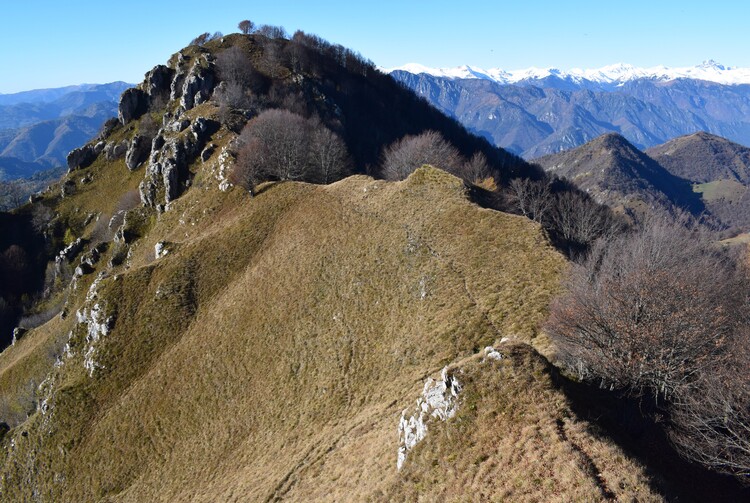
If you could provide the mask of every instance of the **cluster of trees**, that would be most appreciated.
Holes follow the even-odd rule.
[[[441,168],[471,183],[479,183],[493,176],[486,158],[481,152],[475,152],[469,160],[463,157],[455,146],[446,140],[438,131],[429,130],[418,135],[408,135],[393,143],[384,149],[381,170],[382,177],[391,180],[402,180],[421,165],[428,164]]]
[[[268,180],[299,180],[317,183],[329,183],[349,174],[351,162],[344,142],[338,135],[326,127],[316,118],[307,118],[284,109],[267,109],[247,123],[238,139],[237,157],[232,173],[232,181],[248,190],[253,194],[258,183]]]
[[[733,474],[747,481],[750,473],[750,323],[750,276],[744,263],[717,249],[698,230],[662,217],[651,217],[637,231],[600,241],[580,264],[575,265],[564,295],[554,302],[546,329],[556,343],[562,363],[581,378],[608,388],[625,392],[650,403],[652,409],[665,417],[669,433],[676,447],[687,457],[717,471]]]
[[[572,258],[585,254],[598,239],[609,239],[622,233],[626,226],[622,218],[614,214],[609,207],[599,204],[586,194],[567,181],[554,177],[544,176],[539,179],[525,178],[513,178],[504,190],[510,203],[511,209],[539,223],[546,229],[557,246]]]

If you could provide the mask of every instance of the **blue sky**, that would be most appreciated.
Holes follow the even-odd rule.
[[[162,62],[203,31],[233,33],[239,20],[284,26],[290,33],[298,28],[359,51],[380,66],[390,67],[412,62],[439,67],[466,64],[487,68],[519,69],[529,67],[588,68],[621,62],[642,66],[691,66],[710,58],[731,66],[750,66],[750,40],[747,25],[750,18],[750,3],[737,0],[701,1],[646,0],[612,1],[557,0],[491,1],[464,0],[444,1],[271,0],[257,1],[209,0],[134,0],[118,2],[79,0],[4,0],[0,20],[4,37],[0,49],[0,93],[88,82],[140,81],[147,70]]]

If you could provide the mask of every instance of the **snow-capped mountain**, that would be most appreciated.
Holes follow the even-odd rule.
[[[391,71],[390,75],[429,101],[440,110],[458,119],[471,131],[510,151],[529,159],[577,147],[607,132],[619,133],[639,148],[651,147],[679,136],[704,130],[750,147],[750,84],[750,68],[731,68],[709,61],[691,68],[641,68],[620,64],[593,70],[526,69],[513,71],[487,70],[466,66],[448,69],[432,69],[418,65],[408,65]]]
[[[456,79],[482,79],[489,80],[502,84],[513,84],[526,81],[540,80],[552,77],[577,83],[585,81],[606,85],[621,85],[629,81],[640,79],[647,79],[659,81],[669,81],[679,79],[689,79],[702,80],[727,85],[750,84],[750,68],[728,67],[709,59],[699,65],[691,67],[675,67],[659,66],[648,68],[640,68],[632,65],[620,63],[596,69],[582,69],[576,68],[566,71],[554,68],[539,68],[533,67],[517,70],[505,70],[497,68],[485,70],[467,65],[451,68],[430,68],[420,64],[412,63],[384,70],[389,73],[399,70],[414,74],[426,74],[437,77]]]

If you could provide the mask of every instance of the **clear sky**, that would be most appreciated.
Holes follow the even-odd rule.
[[[258,24],[282,25],[291,33],[298,28],[354,49],[381,66],[391,67],[414,62],[437,68],[468,64],[484,68],[520,69],[529,67],[592,68],[620,62],[641,66],[692,66],[711,58],[725,65],[750,67],[750,2],[739,0],[694,1],[690,0],[629,0],[625,1],[545,0],[484,1],[476,0],[387,0],[365,1],[320,0],[314,1],[290,0],[239,1],[229,0],[126,0],[122,1],[58,0],[3,0],[0,9],[3,38],[0,48],[0,93],[84,83],[101,83],[121,80],[140,83],[146,71],[159,64],[203,31],[233,33],[239,20],[250,19]]]

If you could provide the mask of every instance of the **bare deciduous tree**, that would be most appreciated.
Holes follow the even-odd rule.
[[[211,34],[208,32],[204,32],[196,37],[191,41],[189,45],[196,45],[201,46],[211,39]]]
[[[599,245],[575,271],[568,285],[568,294],[554,303],[548,329],[568,361],[582,362],[607,384],[641,394],[651,391],[663,397],[670,397],[685,380],[690,380],[703,366],[726,355],[726,341],[733,328],[728,299],[732,298],[730,288],[735,284],[733,269],[724,261],[719,259],[696,235],[680,227],[660,219],[647,222],[643,231],[615,239],[607,246]]]
[[[546,328],[556,345],[561,361],[585,379],[641,397],[648,397],[668,416],[670,435],[678,449],[687,457],[713,469],[745,477],[750,474],[750,369],[748,329],[750,286],[747,273],[725,255],[713,248],[695,231],[657,217],[647,220],[639,233],[617,238],[606,244],[601,240],[584,263],[575,267],[567,286],[567,293],[553,302]]]
[[[541,223],[546,217],[553,205],[553,197],[550,191],[549,185],[546,180],[535,181],[523,178],[515,178],[509,184],[513,198],[513,202],[520,213],[528,218]],[[565,221],[567,222],[570,215],[566,215]]]
[[[342,140],[324,126],[316,119],[306,119],[287,110],[272,109],[265,111],[248,123],[240,135],[238,153],[233,176],[234,181],[253,192],[257,183],[265,179],[321,181],[327,183],[335,180],[348,170],[348,154]]]
[[[385,178],[391,180],[401,180],[405,178],[416,169],[424,164],[430,164],[448,171],[455,171],[465,162],[456,148],[443,138],[441,134],[435,131],[427,131],[415,136],[406,136],[385,148],[383,155],[382,172]]]
[[[341,138],[337,134],[319,124],[313,130],[310,149],[310,159],[315,169],[318,180],[322,183],[326,184],[339,179],[349,171],[350,161],[346,146]]]
[[[253,67],[249,57],[239,46],[233,46],[219,53],[216,58],[216,66],[218,70],[220,79],[228,83],[246,85],[249,81],[253,71]]]
[[[252,21],[248,20],[243,20],[238,23],[238,28],[240,32],[247,35],[253,32],[255,28],[255,24]]]
[[[561,192],[556,196],[550,211],[550,217],[553,226],[563,239],[570,243],[577,243],[581,245],[589,245],[599,238],[614,236],[619,232],[620,224],[611,214],[607,208],[601,206],[583,194],[572,191]]]
[[[475,152],[469,161],[465,162],[461,167],[460,172],[458,176],[471,183],[479,183],[493,176],[485,155],[480,152]]]

